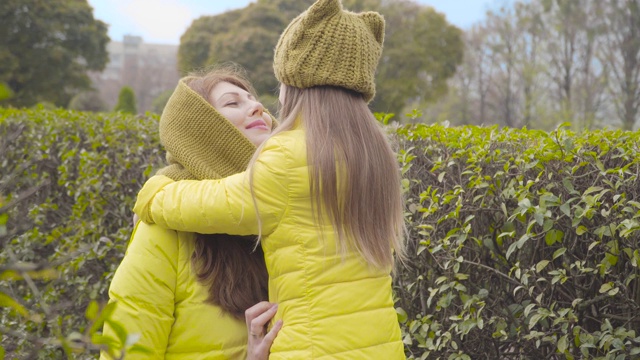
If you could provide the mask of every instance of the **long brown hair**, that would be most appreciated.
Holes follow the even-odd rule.
[[[208,287],[208,295],[207,302],[219,306],[225,311],[240,319],[244,318],[244,311],[259,302],[268,299],[268,291],[267,287],[268,277],[263,252],[260,246],[256,247],[256,236],[236,236],[224,234],[197,234],[195,248],[191,259],[199,282]],[[241,88],[257,97],[254,89],[240,68],[232,64],[228,64],[203,73],[189,74],[194,77],[186,84],[210,103],[210,94],[213,88],[220,82],[228,82]]]
[[[340,252],[344,254],[349,250],[355,250],[371,265],[380,268],[392,267],[394,260],[393,251],[401,262],[405,257],[404,236],[405,231],[400,171],[396,156],[384,132],[369,109],[361,94],[341,87],[319,86],[303,89],[286,86],[283,103],[280,110],[281,123],[274,134],[294,128],[296,120],[300,119],[306,134],[307,158],[309,169],[309,181],[313,213],[316,223],[321,228],[327,216],[337,237]],[[257,159],[256,154],[249,166]]]
[[[256,236],[249,236],[245,237],[223,234],[197,234],[194,253],[192,255],[192,262],[196,270],[197,279],[204,285],[208,286],[209,294],[207,302],[218,306],[238,319],[243,319],[245,310],[259,302],[269,299],[267,286],[268,278],[262,247],[255,247]]]

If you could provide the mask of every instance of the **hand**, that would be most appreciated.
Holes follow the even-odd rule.
[[[267,325],[277,312],[277,305],[264,301],[253,306],[245,311],[245,319],[248,331],[248,337],[247,360],[267,360],[269,355],[271,346],[277,334],[283,325],[282,320],[277,321],[271,330],[267,332]]]

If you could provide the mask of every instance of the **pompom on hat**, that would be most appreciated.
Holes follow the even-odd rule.
[[[283,84],[299,88],[306,88],[323,85],[339,86],[361,93],[366,102],[370,102],[375,94],[375,74],[382,50],[385,24],[383,16],[376,12],[355,13],[343,10],[341,0],[318,0],[309,8],[293,20],[282,34],[275,48],[274,71],[277,79]]]

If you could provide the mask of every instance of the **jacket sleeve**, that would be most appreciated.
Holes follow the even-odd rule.
[[[145,347],[150,350],[152,354],[136,353],[126,353],[126,360],[134,359],[163,358],[166,350],[171,329],[174,322],[174,310],[178,260],[178,248],[179,244],[177,232],[138,222],[123,260],[117,269],[109,289],[109,301],[117,303],[114,311],[111,316],[111,320],[120,324],[129,335],[137,333],[140,337],[137,344]],[[119,338],[109,323],[105,322],[103,334],[117,340]],[[103,352],[101,359],[108,359]]]
[[[287,169],[290,159],[285,148],[277,138],[270,138],[253,166],[253,183],[255,202],[251,191],[249,177],[252,173],[248,171],[217,180],[185,180],[175,182],[164,176],[155,176],[148,180],[139,194],[134,210],[143,221],[157,224],[162,227],[176,230],[209,234],[222,233],[235,235],[270,234],[274,230],[288,203]],[[260,215],[260,228],[256,212],[256,204]]]

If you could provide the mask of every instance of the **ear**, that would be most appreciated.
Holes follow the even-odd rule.
[[[332,16],[342,11],[342,5],[341,0],[317,0],[311,7],[307,9],[306,13],[307,13],[306,17],[313,20],[318,21]]]
[[[376,40],[381,46],[384,40],[385,23],[384,19],[380,13],[374,12],[366,12],[358,14],[358,15],[365,23],[368,27]]]

